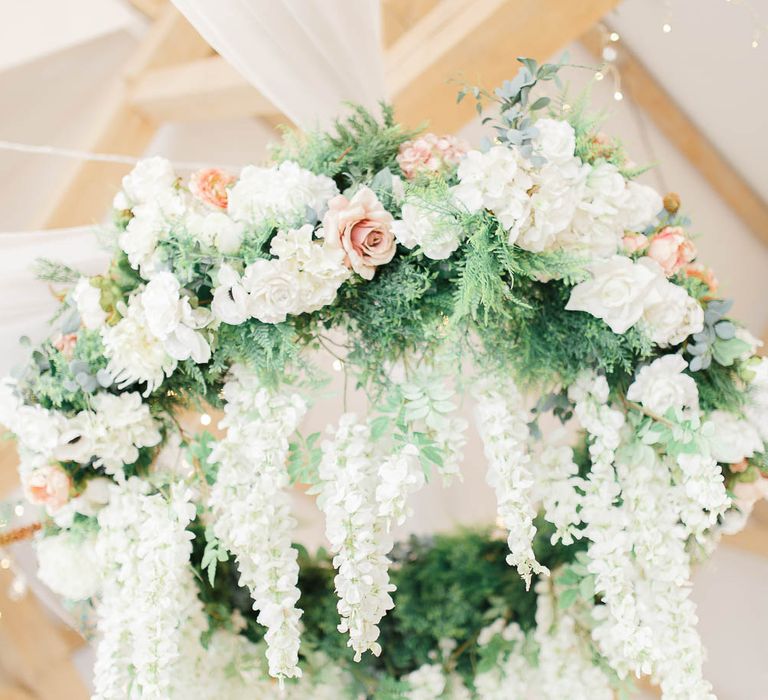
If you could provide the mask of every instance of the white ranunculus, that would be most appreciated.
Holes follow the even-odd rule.
[[[652,341],[661,347],[666,347],[679,344],[692,334],[700,332],[703,328],[704,318],[703,310],[699,302],[692,298],[685,289],[667,280],[658,265],[648,258],[642,258],[638,263],[656,274],[656,282],[649,291],[644,303],[643,320]]]
[[[279,231],[272,239],[270,243],[270,253],[285,262],[290,261],[304,269],[308,269],[316,245],[313,241],[314,226],[308,224],[296,229],[288,229]]]
[[[708,419],[702,428],[702,433],[708,437],[710,448],[712,455],[718,462],[735,464],[763,449],[763,442],[758,432],[751,423],[731,413],[721,410],[716,410],[709,415]]]
[[[82,322],[85,327],[92,330],[99,329],[106,323],[107,316],[106,312],[102,309],[100,301],[101,297],[100,289],[92,285],[90,279],[86,277],[81,277],[78,281],[72,292],[72,298],[76,306]]]
[[[549,162],[555,164],[565,163],[574,157],[575,143],[575,133],[573,127],[566,121],[547,118],[541,118],[536,121],[534,126],[539,131],[538,135],[534,140],[534,147],[537,153],[544,157]]]
[[[663,416],[670,408],[677,412],[681,412],[685,409],[698,410],[698,392],[695,380],[690,376],[682,373],[687,367],[687,361],[679,354],[669,354],[661,357],[639,370],[634,381],[627,391],[627,399],[641,404],[647,409]]]
[[[319,218],[327,207],[327,201],[339,193],[333,179],[321,175],[317,175],[291,161],[286,161],[277,166],[266,168],[247,165],[242,171],[240,177],[228,194],[228,212],[234,220],[254,225],[269,222],[285,226],[298,225],[306,219],[308,210],[313,211]]]
[[[249,306],[249,296],[242,284],[242,280],[239,274],[230,266],[226,264],[222,264],[219,270],[211,307],[214,317],[227,324],[236,325],[244,323],[250,317]]]
[[[191,216],[187,222],[187,228],[193,236],[205,245],[214,247],[220,252],[226,255],[236,253],[241,246],[244,230],[242,222],[235,221],[223,212],[216,211],[201,215]]]
[[[622,334],[639,321],[643,313],[645,297],[656,281],[656,275],[645,266],[633,263],[629,258],[617,255],[608,259],[597,261],[590,266],[591,279],[576,285],[573,289],[566,307],[567,310],[584,311],[604,320],[614,333]]]
[[[394,222],[392,226],[393,233],[400,244],[408,248],[420,247],[426,257],[437,260],[448,258],[458,247],[463,236],[463,229],[450,217],[430,208],[427,203],[412,200],[406,202],[402,208],[402,219]]]
[[[97,594],[100,588],[100,568],[95,549],[95,536],[83,536],[74,533],[64,532],[58,535],[43,538],[37,541],[35,547],[38,560],[38,578],[54,592],[69,600],[84,600]]]
[[[625,227],[628,230],[642,232],[655,221],[663,206],[662,198],[654,188],[630,180],[627,186],[628,199],[624,207]]]
[[[164,158],[156,156],[139,162],[130,173],[123,178],[122,185],[122,193],[125,197],[116,202],[116,208],[128,208],[151,200],[159,193],[171,189],[176,179],[176,175],[170,162]],[[123,206],[127,201],[128,207]]]
[[[254,261],[246,270],[243,279],[243,285],[249,295],[249,307],[250,315],[265,323],[279,323],[285,321],[288,314],[295,313],[299,297],[296,268],[290,264],[277,260],[262,260]]]

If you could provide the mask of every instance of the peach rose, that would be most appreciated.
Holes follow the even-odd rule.
[[[190,190],[199,200],[212,207],[219,209],[226,209],[228,201],[228,186],[235,182],[236,177],[216,168],[209,168],[195,172],[190,178],[189,186]]]
[[[323,219],[323,229],[326,243],[330,248],[343,249],[346,255],[345,264],[368,281],[373,278],[377,266],[391,262],[396,250],[396,241],[391,229],[393,218],[384,208],[372,190],[366,187],[361,187],[350,200],[340,194],[328,202],[328,210]]]
[[[427,133],[417,139],[405,142],[400,146],[397,161],[406,179],[412,179],[423,173],[438,173],[449,169],[456,165],[470,148],[465,142],[451,135],[441,136],[431,133]]]
[[[729,468],[731,472],[736,473],[740,473],[746,471],[749,465],[746,459],[740,460],[740,462],[729,464]]]
[[[55,513],[69,501],[69,496],[72,483],[70,476],[60,467],[53,465],[49,465],[35,469],[22,480],[23,489],[25,496],[30,503],[45,506],[50,515]]]
[[[700,280],[708,286],[711,294],[716,294],[719,287],[719,283],[711,269],[699,263],[694,263],[686,266],[684,271],[686,275]]]
[[[696,249],[682,228],[677,226],[668,226],[663,229],[652,238],[647,254],[659,264],[668,277],[673,275],[696,257]]]
[[[627,254],[632,254],[641,250],[648,245],[648,239],[644,234],[638,233],[627,233],[623,238],[623,245],[624,249]]]
[[[77,341],[77,333],[68,333],[70,334],[59,335],[53,342],[53,346],[68,359],[72,357]]]

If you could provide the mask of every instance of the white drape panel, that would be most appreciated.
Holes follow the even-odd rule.
[[[26,352],[19,344],[18,339],[25,334],[38,343],[49,334],[48,321],[54,313],[58,304],[48,284],[36,278],[33,269],[35,261],[42,257],[63,263],[86,274],[97,274],[105,270],[111,256],[99,247],[93,225],[69,229],[55,229],[47,231],[0,234],[0,355],[0,376],[7,374],[10,369],[24,358]]]
[[[344,101],[358,102],[372,109],[385,95],[381,41],[380,0],[173,0],[174,4],[213,48],[293,122],[303,128],[327,125],[340,111]]]

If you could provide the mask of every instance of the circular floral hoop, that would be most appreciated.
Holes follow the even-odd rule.
[[[454,137],[408,132],[383,105],[381,122],[360,108],[329,133],[287,134],[267,167],[248,166],[236,177],[211,168],[183,180],[162,157],[143,161],[125,179],[115,202],[115,254],[108,274],[90,278],[44,260],[43,277],[68,287],[58,318],[60,333],[33,350],[29,364],[0,387],[0,420],[17,435],[25,495],[47,511],[37,543],[41,579],[64,597],[96,610],[96,699],[274,697],[274,678],[294,697],[454,698],[563,697],[612,698],[634,673],[658,679],[665,698],[713,697],[701,671],[703,654],[689,591],[691,563],[742,524],[755,500],[767,491],[768,362],[755,358],[757,341],[727,315],[711,272],[699,264],[676,195],[663,198],[634,179],[640,172],[586,112],[529,96],[538,83],[556,79],[560,66],[526,60],[518,76],[491,94],[473,89],[476,100],[494,102],[494,142],[474,151]],[[390,532],[409,517],[408,499],[433,473],[448,481],[459,477],[467,423],[458,413],[458,394],[470,393],[498,505],[496,529],[394,543]],[[298,430],[322,377],[305,350],[329,351],[370,397],[367,416],[345,413],[323,438]],[[328,550],[312,555],[294,542],[289,486],[307,484],[325,517]],[[187,406],[223,408],[222,437],[182,430],[175,413]],[[548,415],[568,425],[570,442],[538,424]]]

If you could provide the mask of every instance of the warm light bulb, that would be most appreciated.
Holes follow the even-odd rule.
[[[17,517],[19,517],[23,516],[24,512],[24,506],[21,504],[17,504],[14,509],[14,512]]]
[[[756,39],[754,39],[751,44],[752,48],[758,48],[759,44],[759,41]]]
[[[616,49],[610,46],[605,46],[602,51],[602,56],[604,60],[608,62],[612,62],[616,60],[618,54],[617,53]]]
[[[602,72],[598,71],[594,76],[596,81],[600,81],[604,79],[605,76],[604,75]]]
[[[609,37],[612,42],[616,42],[620,40],[620,35],[616,32],[611,32],[609,36]]]
[[[11,561],[7,558],[2,558],[4,559],[0,559],[0,568],[5,569],[9,569],[11,565]]]
[[[342,371],[343,367],[343,363],[338,359],[337,359],[333,361],[332,366],[334,370],[338,372]]]
[[[665,23],[662,27],[663,32],[666,33],[670,33],[672,29],[671,25],[669,23]]]
[[[623,100],[623,96],[624,97],[622,92],[617,90],[614,94],[614,100],[619,101]]]
[[[203,413],[200,417],[200,422],[203,426],[207,426],[210,425],[211,421],[212,420],[210,415],[206,413]]]

